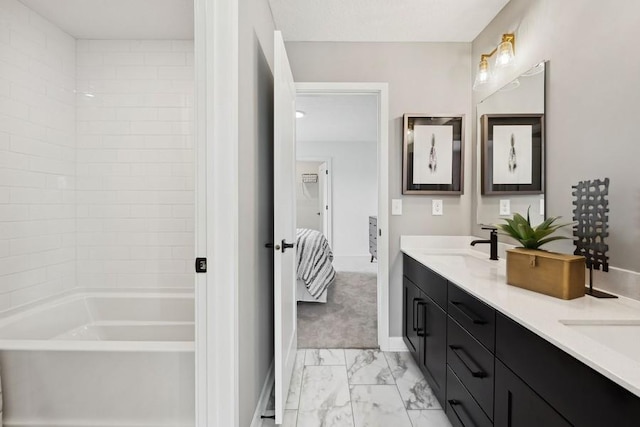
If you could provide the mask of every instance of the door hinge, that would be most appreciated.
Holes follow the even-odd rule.
[[[328,175],[328,170],[325,170],[325,174]]]
[[[381,235],[381,229],[378,229],[378,233],[380,237]]]
[[[195,263],[195,269],[196,273],[206,273],[207,271],[207,258],[196,258]]]

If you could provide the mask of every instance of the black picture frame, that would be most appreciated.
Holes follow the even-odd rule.
[[[403,115],[403,173],[402,194],[411,195],[462,195],[464,191],[464,114],[446,115],[412,114],[408,113]],[[452,131],[451,176],[451,184],[426,184],[413,182],[414,170],[414,149],[413,130],[415,125],[442,126],[452,126]]]
[[[482,167],[481,176],[481,195],[498,195],[517,194],[521,195],[532,194],[544,194],[545,186],[545,147],[544,114],[486,114],[481,117],[481,140]],[[499,126],[516,126],[519,125],[531,125],[531,160],[531,184],[497,184],[493,183],[494,171],[493,159],[494,139],[494,127]]]

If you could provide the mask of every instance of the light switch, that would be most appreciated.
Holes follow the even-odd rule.
[[[540,215],[544,217],[545,211],[545,201],[544,199],[540,199],[540,205],[539,207],[540,211]]]
[[[511,215],[510,204],[510,200],[508,199],[502,199],[504,200],[500,200],[500,215]]]
[[[392,199],[392,215],[402,215],[402,199]]]
[[[432,215],[437,216],[442,216],[443,214],[443,201],[438,199],[433,199],[432,202]]]

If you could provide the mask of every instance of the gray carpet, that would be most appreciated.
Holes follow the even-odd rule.
[[[329,287],[327,304],[298,302],[298,348],[377,348],[377,277],[375,273],[348,272],[337,272],[335,282]]]

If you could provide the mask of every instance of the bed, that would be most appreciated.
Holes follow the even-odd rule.
[[[327,240],[321,232],[309,229],[297,229],[297,280],[296,291],[297,301],[326,303],[328,290],[335,278],[336,273],[332,265],[333,255]]]

